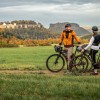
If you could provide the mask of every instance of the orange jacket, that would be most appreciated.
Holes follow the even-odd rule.
[[[69,47],[73,46],[73,36],[77,42],[80,42],[80,40],[77,36],[75,32],[72,30],[70,32],[67,39],[66,35],[66,31],[64,30],[61,35],[60,38],[60,43],[61,45],[63,41],[65,47]]]

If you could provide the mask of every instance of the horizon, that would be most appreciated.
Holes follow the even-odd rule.
[[[51,23],[47,26],[43,25],[43,23],[40,24],[42,24],[45,28],[49,28],[50,26],[50,24],[54,24],[61,23],[67,23],[67,22],[69,23],[73,23],[77,24],[81,27],[89,27],[89,28],[93,26],[87,25],[81,26],[79,23],[75,22],[68,22],[69,21],[66,22],[59,22]],[[19,21],[23,20],[23,19],[19,20],[21,19],[17,20],[16,19],[14,20],[10,20],[0,21],[1,22],[5,23],[6,22]],[[31,20],[32,21],[34,21],[37,23],[41,23],[35,21],[36,20]],[[24,19],[26,21],[30,21],[30,20],[27,20]],[[98,27],[100,27],[99,25]]]

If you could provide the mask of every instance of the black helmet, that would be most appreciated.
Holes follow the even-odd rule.
[[[94,31],[98,31],[98,27],[97,26],[93,26],[92,29]]]
[[[67,27],[71,27],[71,24],[67,24],[66,23],[65,28]]]

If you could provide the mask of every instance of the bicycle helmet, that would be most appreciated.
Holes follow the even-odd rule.
[[[66,23],[65,28],[67,27],[71,27],[71,24],[67,24]]]
[[[97,26],[93,26],[92,29],[94,31],[98,31],[98,27]]]

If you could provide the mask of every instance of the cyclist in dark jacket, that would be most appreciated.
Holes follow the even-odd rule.
[[[99,67],[97,63],[96,62],[96,55],[98,51],[100,48],[99,43],[100,45],[100,35],[98,33],[98,27],[96,26],[94,26],[92,27],[93,35],[91,38],[89,44],[81,51],[83,52],[89,48],[91,48],[90,53],[92,59],[92,63],[94,67],[94,72],[91,74],[96,75],[98,74],[97,70]]]

